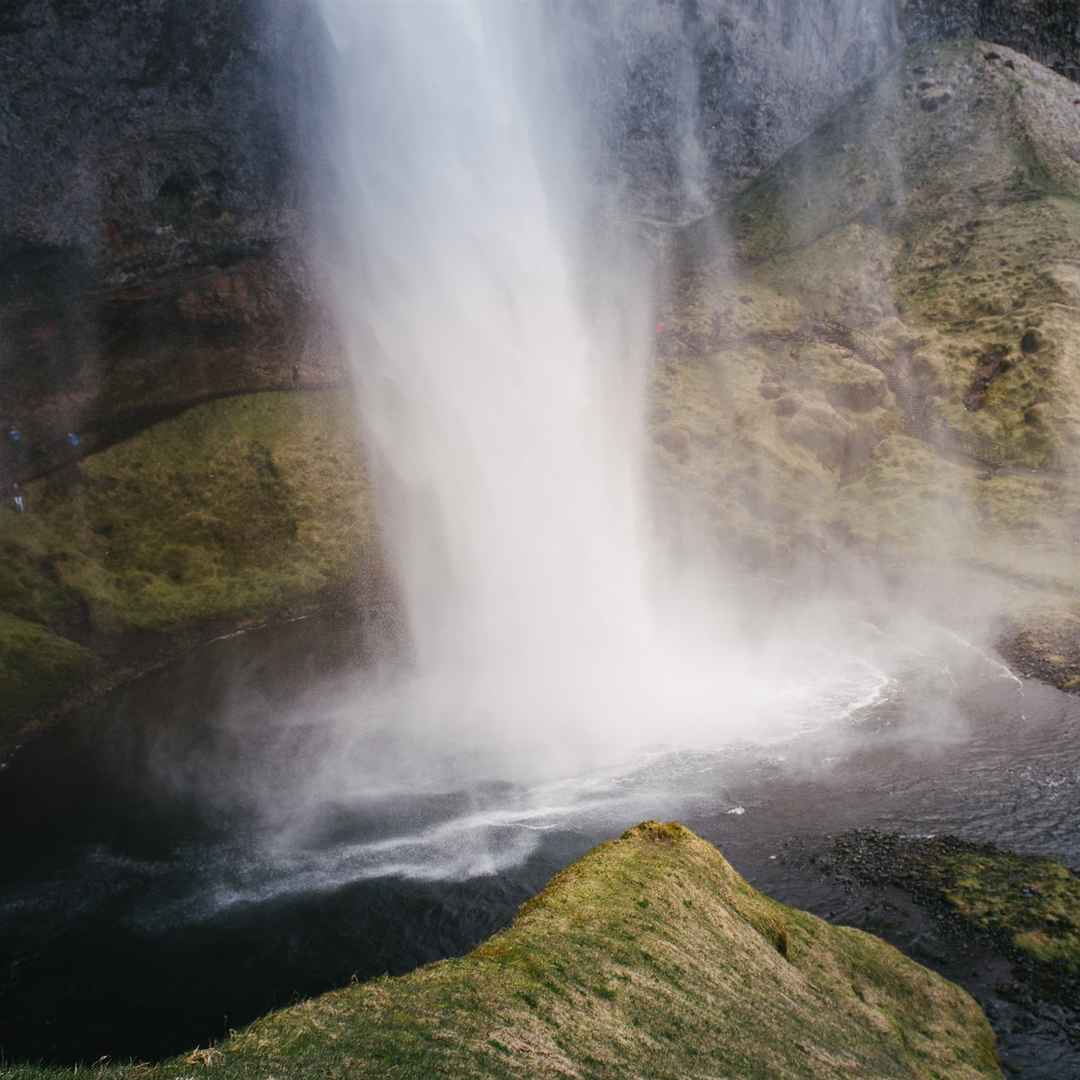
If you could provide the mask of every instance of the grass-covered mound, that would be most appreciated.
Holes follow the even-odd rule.
[[[113,664],[135,638],[170,635],[215,620],[251,620],[377,572],[378,560],[373,514],[349,398],[346,393],[267,393],[214,401],[144,430],[132,438],[26,487],[26,514],[0,508],[0,747],[24,716],[61,695],[97,654]]]
[[[835,926],[775,902],[752,889],[713,847],[679,825],[649,822],[602,846],[557,876],[542,894],[522,907],[514,924],[464,958],[444,961],[406,976],[351,986],[265,1017],[216,1048],[198,1051],[159,1066],[99,1067],[85,1073],[121,1080],[192,1077],[327,1078],[635,1077],[668,1078],[902,1077],[947,1080],[1000,1076],[993,1035],[983,1015],[966,993],[865,933]],[[58,1080],[72,1072],[9,1065],[5,1080]]]

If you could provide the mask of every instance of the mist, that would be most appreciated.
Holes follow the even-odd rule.
[[[677,116],[667,161],[673,223],[708,209],[708,159],[698,114],[698,57],[674,4],[517,5],[471,0],[409,5],[320,0],[332,58],[313,196],[313,252],[352,371],[357,423],[374,483],[381,539],[400,609],[396,649],[342,685],[319,688],[276,737],[276,756],[296,767],[296,777],[261,794],[284,839],[309,836],[324,806],[505,784],[517,785],[505,804],[485,795],[483,816],[548,814],[564,781],[591,784],[674,753],[715,751],[741,742],[767,746],[825,729],[845,730],[895,691],[898,678],[944,651],[981,650],[981,640],[947,645],[931,611],[948,576],[890,579],[864,558],[838,564],[803,551],[782,575],[750,569],[727,545],[722,522],[702,520],[692,492],[661,483],[649,409],[660,356],[669,263],[657,235],[656,205],[643,209],[639,175],[628,170],[627,86],[653,41],[675,39],[668,117]],[[946,693],[911,739],[928,744],[957,737],[963,726]],[[709,264],[727,266],[732,242],[714,217],[703,222]]]
[[[0,887],[0,932],[10,976],[0,998],[2,1056],[64,1067],[90,1061],[224,1062],[251,1019],[328,990],[468,954],[574,861],[642,822],[679,821],[718,851],[760,896],[883,937],[981,1001],[1009,1062],[1066,1060],[1059,1009],[1001,994],[983,976],[1011,959],[964,934],[945,951],[919,884],[969,854],[1025,884],[1028,855],[1077,866],[1080,508],[1080,107],[1070,18],[1042,31],[1009,5],[887,0],[347,0],[99,4],[33,0],[0,36],[12,70],[0,293],[6,485],[0,565],[0,809],[13,824]]]
[[[619,199],[629,188],[605,183],[615,171],[615,111],[583,81],[589,29],[557,7],[474,2],[414,6],[325,3],[324,10],[337,51],[336,174],[324,250],[337,314],[354,371],[358,417],[375,478],[383,540],[407,618],[410,658],[406,671],[373,676],[340,731],[369,745],[373,728],[389,730],[396,750],[423,773],[440,754],[458,769],[512,780],[597,766],[654,745],[751,731],[835,677],[822,667],[816,646],[778,662],[764,649],[760,674],[747,668],[752,658],[732,644],[735,626],[705,568],[680,567],[680,592],[659,552],[646,489],[645,392],[652,361],[657,281],[642,232]]]

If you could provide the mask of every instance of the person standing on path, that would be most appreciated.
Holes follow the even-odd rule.
[[[12,449],[14,459],[17,465],[24,465],[27,461],[29,448],[24,439],[22,432],[16,423],[12,422],[9,426],[7,432],[7,440]]]

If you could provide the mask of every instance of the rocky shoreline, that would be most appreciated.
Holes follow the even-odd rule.
[[[866,830],[831,837],[790,841],[783,857],[809,890],[824,885],[838,898],[831,916],[885,938],[909,956],[964,986],[983,1007],[1000,1041],[1003,1063],[1011,1075],[1061,1077],[1080,1071],[1080,876],[1052,859],[1025,856],[948,836],[920,837]]]
[[[1009,665],[1022,677],[1036,679],[1069,693],[1080,693],[1080,618],[1073,611],[1038,620],[1029,618],[1023,622],[1012,622],[998,640],[998,650]]]

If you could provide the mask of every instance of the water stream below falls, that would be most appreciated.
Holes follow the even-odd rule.
[[[303,719],[355,665],[362,643],[354,622],[316,619],[221,641],[123,689],[15,756],[0,773],[0,808],[7,838],[0,866],[0,1050],[4,1059],[63,1062],[158,1057],[212,1041],[268,1010],[331,987],[463,952],[509,921],[517,907],[556,871],[597,843],[646,818],[679,819],[716,844],[753,883],[786,901],[853,923],[859,916],[835,890],[809,881],[783,856],[787,841],[861,827],[926,834],[946,832],[1080,865],[1080,699],[1013,678],[998,662],[945,634],[939,651],[821,699],[781,738],[688,748],[662,745],[616,767],[527,785],[491,779],[458,789],[374,785],[344,797],[300,798],[294,779],[308,763],[281,749],[314,738],[318,717]],[[1080,1074],[1038,1069],[1038,1053],[1019,1037],[1014,1050],[1033,1065],[1024,1076]]]

